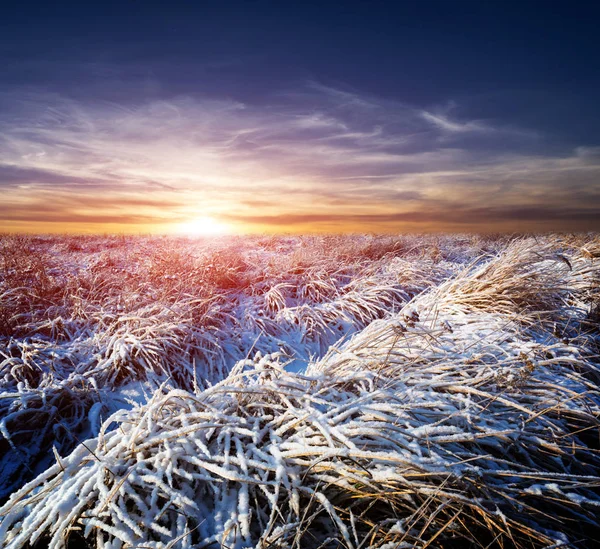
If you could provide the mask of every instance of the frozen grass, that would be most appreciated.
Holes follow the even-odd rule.
[[[69,291],[45,291],[46,307],[39,304],[40,293],[21,291],[7,283],[14,271],[5,268],[4,290],[12,296],[4,316],[12,335],[5,338],[0,401],[5,492],[13,494],[0,511],[0,544],[15,549],[36,543],[58,548],[83,543],[93,547],[539,547],[555,546],[592,547],[600,535],[600,422],[598,305],[600,298],[599,239],[594,236],[550,236],[520,239],[349,237],[235,240],[198,246],[191,242],[114,240],[111,250],[94,250],[103,240],[28,241],[48,253],[43,284],[54,289],[57,276],[89,282],[74,301]],[[154,396],[134,402],[125,397],[133,382]],[[10,466],[24,455],[29,472]],[[299,360],[310,364],[298,372]],[[123,388],[116,400],[108,395]]]

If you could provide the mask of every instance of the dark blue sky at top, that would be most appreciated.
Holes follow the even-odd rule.
[[[230,98],[257,105],[286,100],[286,93],[306,79],[424,107],[446,101],[458,101],[466,118],[498,120],[541,131],[552,137],[546,145],[597,145],[600,114],[600,38],[597,31],[600,18],[600,4],[577,2],[448,1],[444,2],[160,2],[125,1],[119,2],[4,2],[0,12],[0,86],[4,89],[34,89],[122,102],[196,94]]]

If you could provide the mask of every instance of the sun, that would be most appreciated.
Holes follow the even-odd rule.
[[[210,216],[200,216],[178,226],[178,233],[190,236],[216,236],[225,234],[229,232],[229,226],[221,222]]]

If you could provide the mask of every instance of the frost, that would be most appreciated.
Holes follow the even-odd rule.
[[[92,547],[369,547],[451,546],[475,539],[497,539],[499,544],[547,546],[576,543],[585,535],[576,525],[587,519],[591,531],[599,503],[600,459],[591,439],[600,413],[597,331],[590,328],[592,305],[597,304],[599,265],[588,256],[600,248],[596,237],[574,236],[489,240],[466,237],[405,237],[402,241],[360,236],[233,240],[220,244],[140,238],[124,245],[107,239],[80,241],[90,248],[75,260],[58,237],[35,246],[56,248],[49,276],[66,277],[45,290],[65,293],[42,299],[0,274],[1,306],[14,332],[0,341],[0,434],[7,453],[0,458],[0,476],[7,501],[0,510],[0,546],[15,549],[43,540],[63,548],[70,533],[78,530]]]

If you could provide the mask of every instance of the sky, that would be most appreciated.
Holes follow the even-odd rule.
[[[0,14],[0,232],[141,233],[187,233],[426,232],[600,231],[600,39],[597,32],[600,4],[574,1],[384,1],[354,2],[179,1],[161,2],[125,0],[118,2],[2,2]]]

